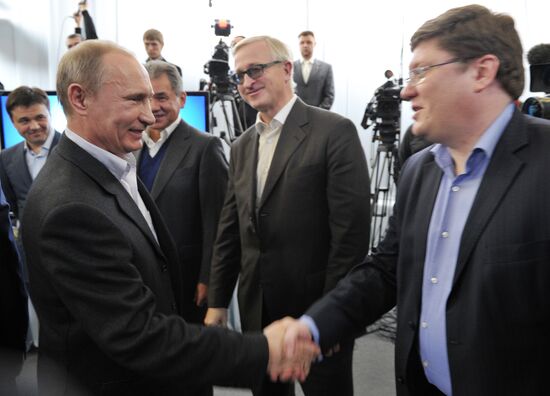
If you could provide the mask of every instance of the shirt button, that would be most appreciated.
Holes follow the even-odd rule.
[[[421,322],[421,326],[422,328],[426,328],[428,327],[428,323],[426,322]]]
[[[422,363],[425,368],[428,367],[429,364],[427,360],[424,360]]]
[[[430,280],[432,284],[437,284],[438,282],[438,278],[436,277],[432,277]]]
[[[449,236],[449,233],[447,231],[443,231],[441,234],[441,237],[446,238],[450,237]]]
[[[454,192],[458,192],[460,189],[460,187],[458,186],[452,186],[451,190]]]

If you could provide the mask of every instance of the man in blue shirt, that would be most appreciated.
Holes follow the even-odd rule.
[[[545,379],[550,351],[550,179],[550,122],[521,115],[512,103],[523,91],[522,47],[511,16],[494,13],[478,4],[450,10],[421,26],[410,40],[413,53],[407,84],[400,95],[411,103],[414,114],[413,133],[435,143],[411,157],[402,170],[394,209],[385,238],[373,255],[354,269],[330,294],[310,308],[287,334],[287,347],[291,349],[295,338],[313,336],[325,350],[347,338],[354,336],[397,303],[398,311],[395,370],[397,395],[539,395],[548,393]]]

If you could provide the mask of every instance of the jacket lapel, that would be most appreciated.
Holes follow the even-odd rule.
[[[521,114],[516,111],[497,145],[477,193],[462,234],[461,245],[453,282],[456,283],[465,267],[472,252],[488,222],[523,166],[523,162],[515,155],[516,151],[528,143],[524,130],[525,126]]]
[[[23,142],[17,150],[17,153],[15,153],[15,159],[16,163],[15,164],[14,169],[17,175],[18,180],[20,180],[28,192],[33,181],[27,164],[25,153],[25,142]]]
[[[138,207],[131,197],[118,180],[111,174],[107,168],[96,159],[69,139],[64,136],[58,145],[58,153],[71,162],[85,173],[99,185],[104,190],[115,197],[120,209],[147,237],[159,255],[164,256],[162,251]],[[145,195],[140,191],[142,197]]]
[[[151,196],[156,200],[169,181],[170,181],[174,172],[185,158],[191,147],[189,140],[190,134],[188,127],[182,120],[177,128],[172,133],[168,140],[164,144],[168,145],[166,150],[165,157],[163,158],[154,182],[152,187]]]
[[[286,120],[281,133],[270,167],[258,209],[261,208],[272,192],[275,186],[286,166],[287,162],[306,136],[303,128],[308,122],[305,105],[298,99],[297,99]]]

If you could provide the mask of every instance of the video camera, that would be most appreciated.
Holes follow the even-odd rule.
[[[545,92],[547,96],[541,97],[532,97],[527,99],[522,106],[522,112],[526,114],[541,118],[550,119],[550,44],[539,44],[531,49],[528,53],[527,57],[530,65],[530,91],[535,92]]]
[[[215,47],[212,57],[204,66],[204,73],[210,75],[211,85],[214,84],[217,92],[224,94],[233,92],[236,88],[230,78],[229,55],[229,47],[221,38],[219,42]],[[215,19],[215,25],[211,26],[215,29],[215,35],[227,37],[231,32],[231,25],[229,20],[219,20]]]
[[[365,130],[374,124],[374,129],[373,141],[378,140],[383,144],[387,146],[392,146],[399,141],[401,109],[401,101],[400,92],[403,87],[402,83],[402,79],[397,80],[393,78],[393,72],[387,69],[384,76],[388,79],[383,85],[376,89],[373,97],[367,106],[361,125]]]

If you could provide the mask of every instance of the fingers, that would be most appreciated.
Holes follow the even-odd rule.
[[[283,381],[295,380],[304,381],[309,372],[311,363],[316,359],[320,352],[319,348],[312,340],[307,326],[302,323],[291,318],[285,318],[273,323],[264,329],[264,333],[268,340],[269,354],[268,372],[272,381],[278,380]]]
[[[204,321],[205,326],[210,326],[227,327],[227,318],[228,316],[226,308],[208,308]]]

